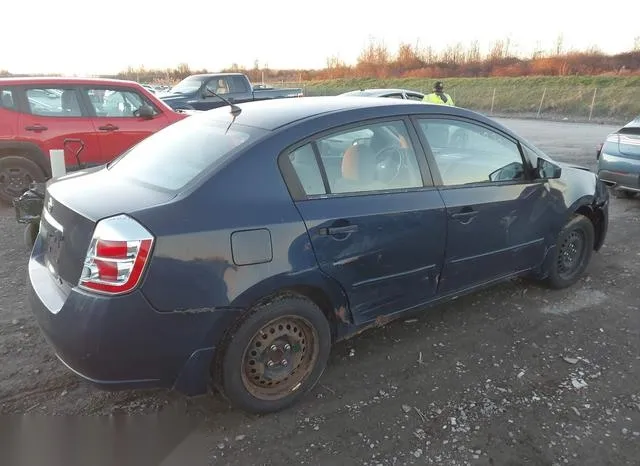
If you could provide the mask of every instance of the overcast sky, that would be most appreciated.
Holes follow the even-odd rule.
[[[512,51],[528,54],[538,47],[548,50],[552,49],[559,34],[563,35],[565,48],[585,48],[597,45],[603,52],[612,53],[630,50],[639,34],[640,0],[614,0],[592,4],[570,0],[539,0],[532,2],[505,0],[410,1],[318,0],[311,2],[287,0],[255,1],[210,1],[182,0],[178,1],[116,0],[97,2],[74,0],[4,0],[2,10],[0,68],[16,73],[55,72],[74,74],[114,73],[129,66],[173,67],[184,61],[194,68],[221,69],[235,63],[251,68],[256,59],[272,68],[319,68],[325,66],[327,57],[335,55],[352,64],[371,37],[383,41],[392,51],[402,41],[440,49],[461,41],[465,46],[477,39],[483,49],[488,49],[493,40],[510,38]]]

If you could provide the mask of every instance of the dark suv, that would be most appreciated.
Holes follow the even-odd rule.
[[[46,77],[48,78],[0,78],[0,201],[10,202],[24,192],[32,182],[42,182],[51,176],[49,151],[53,149],[66,149],[65,158],[67,170],[77,168],[78,162],[74,154],[82,146],[82,161],[85,166],[100,165],[108,162],[151,134],[183,118],[187,115],[176,112],[142,86],[134,82],[107,79]]]

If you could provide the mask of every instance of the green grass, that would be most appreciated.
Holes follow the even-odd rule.
[[[493,99],[493,115],[528,115],[537,116],[539,109],[541,118],[566,117],[572,119],[585,120],[589,118],[594,91],[596,95],[593,107],[592,120],[625,122],[640,114],[640,76],[584,76],[544,77],[490,78],[446,78],[441,80],[445,83],[445,91],[452,95],[456,105],[487,113],[491,113]],[[342,79],[308,82],[304,83],[305,95],[335,95],[343,92],[364,88],[402,88],[425,92],[429,92],[436,79],[412,78],[401,79]]]

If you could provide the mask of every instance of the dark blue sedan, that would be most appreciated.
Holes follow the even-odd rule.
[[[273,412],[291,405],[316,384],[324,371],[332,343],[407,313],[519,275],[543,280],[554,289],[575,284],[606,237],[608,221],[608,191],[591,171],[556,162],[528,142],[492,120],[468,110],[393,99],[334,97],[314,97],[249,103],[196,114],[149,137],[106,166],[67,175],[48,187],[39,233],[29,261],[29,300],[41,329],[62,362],[79,375],[103,388],[171,387],[189,395],[205,393],[211,383],[236,406],[255,413]]]

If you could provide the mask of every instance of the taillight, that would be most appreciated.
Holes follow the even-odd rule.
[[[139,283],[148,261],[154,240],[153,235],[135,220],[124,214],[98,221],[86,255],[79,285],[82,288],[106,294],[122,294],[133,290]]]

